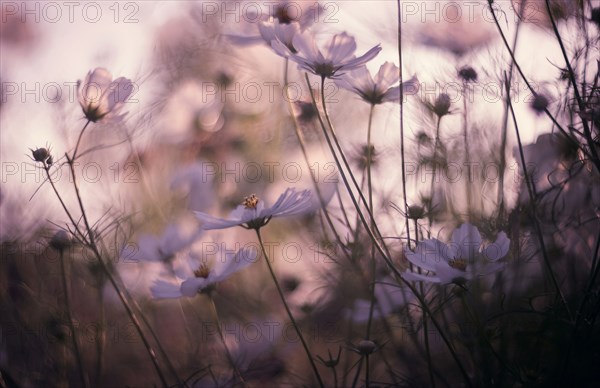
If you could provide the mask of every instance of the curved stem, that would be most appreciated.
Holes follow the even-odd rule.
[[[90,120],[87,120],[86,124],[85,124],[80,132],[76,145],[71,158],[73,161],[76,159],[78,149],[83,135],[88,126],[91,122]]]
[[[104,262],[96,244],[96,238],[88,220],[87,214],[84,207],[82,197],[77,182],[74,166],[75,159],[80,140],[83,133],[91,121],[87,121],[80,134],[77,145],[72,158],[66,155],[67,161],[70,168],[73,184],[87,234],[88,246],[93,252],[120,299],[137,331],[140,336],[163,385],[168,387],[168,383],[162,372],[155,352],[145,335],[136,314],[135,314],[122,290],[118,286],[109,269]]]
[[[312,369],[320,387],[324,388],[324,385],[315,363],[306,342],[294,317],[288,305],[273,269],[266,251],[264,245],[259,229],[255,229],[260,246],[271,276],[287,314],[301,342]]]
[[[345,168],[348,172],[354,186],[357,189],[358,195],[362,203],[366,208],[370,220],[373,226],[373,231],[381,241],[381,245],[389,255],[389,251],[375,221],[373,214],[370,209],[367,201],[363,194],[344,153],[329,115],[328,112],[324,90],[325,77],[321,77],[321,101],[323,109],[323,113],[331,134],[331,138],[334,142]],[[337,157],[336,161],[340,170],[341,175],[344,176],[344,171]],[[358,200],[353,200],[358,213],[362,213],[358,204]],[[349,184],[347,184],[347,188],[351,197],[354,197],[352,190]],[[307,82],[310,89],[310,84],[307,77]],[[333,154],[333,148],[331,148],[331,143],[329,142],[330,147]],[[325,128],[323,125],[324,132],[326,132]],[[348,183],[346,179],[344,183]],[[312,88],[311,90],[311,97],[312,95]]]

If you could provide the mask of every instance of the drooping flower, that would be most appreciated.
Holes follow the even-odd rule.
[[[385,62],[380,68],[376,75],[373,77],[365,66],[360,67],[347,73],[344,77],[336,81],[337,85],[358,94],[364,101],[374,105],[386,102],[396,102],[400,101],[400,86],[391,86],[399,82],[399,68],[390,62]],[[402,83],[403,94],[405,95],[409,93],[414,94],[419,90],[419,81],[415,75],[412,78]]]
[[[430,239],[419,242],[414,252],[407,249],[405,254],[409,262],[425,272],[421,273],[409,271],[404,272],[405,280],[425,281],[444,284],[451,283],[462,284],[477,277],[498,271],[505,265],[498,261],[508,253],[510,242],[505,232],[499,233],[495,242],[487,245],[482,245],[482,238],[477,228],[470,224],[464,224],[453,232],[451,242],[447,245],[436,239]]]
[[[265,203],[253,194],[245,198],[242,204],[230,213],[229,218],[225,219],[212,216],[202,212],[194,212],[199,219],[204,222],[202,228],[206,230],[217,229],[223,229],[235,226],[240,226],[250,229],[258,229],[265,225],[274,217],[290,216],[304,214],[315,208],[311,190],[296,191],[294,188],[288,188],[277,200],[271,207],[265,207]]]
[[[78,81],[78,100],[87,119],[94,122],[114,120],[122,118],[125,115],[119,115],[125,103],[133,91],[133,84],[131,80],[121,77],[113,81],[111,73],[104,68],[98,68],[88,73],[84,81]]]
[[[273,40],[271,44],[273,48],[278,54],[291,60],[297,63],[299,67],[323,78],[335,78],[341,76],[345,72],[357,69],[378,55],[381,50],[380,45],[375,46],[359,57],[355,57],[356,45],[355,39],[346,33],[337,34],[332,37],[322,50],[317,47],[315,36],[309,32],[305,32],[300,34],[296,34],[293,39],[293,47],[297,52],[293,52],[287,47],[285,43],[279,40]]]
[[[154,298],[167,298],[192,297],[200,293],[212,290],[215,284],[226,279],[234,273],[250,265],[256,261],[257,251],[253,249],[243,248],[236,253],[226,252],[221,255],[215,255],[211,261],[199,259],[196,255],[190,254],[185,265],[175,270],[178,280],[157,280],[152,287],[151,291]]]

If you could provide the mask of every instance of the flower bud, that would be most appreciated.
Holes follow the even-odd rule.
[[[30,150],[32,151],[33,159],[37,162],[45,162],[49,157],[50,159],[50,154],[48,150],[45,148],[39,148],[35,150]]]
[[[356,347],[356,348],[361,355],[369,355],[372,353],[377,350],[377,346],[373,341],[367,340],[361,340]]]
[[[595,23],[598,28],[600,29],[600,7],[595,7],[597,8],[593,8],[591,12],[591,21]]]
[[[433,111],[437,116],[441,117],[445,115],[449,114],[449,112],[451,104],[451,100],[449,95],[445,93],[442,93],[436,100],[433,106]]]
[[[72,241],[68,233],[63,230],[58,230],[51,239],[49,243],[50,247],[60,252],[62,252],[68,248],[72,245]]]
[[[413,206],[409,206],[408,209],[407,215],[409,219],[417,220],[423,218],[425,213],[424,209],[422,206],[414,205]]]
[[[473,68],[469,66],[465,66],[459,70],[458,74],[460,78],[467,82],[473,81],[477,81],[477,73]]]

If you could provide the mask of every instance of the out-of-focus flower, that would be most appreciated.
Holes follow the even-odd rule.
[[[534,97],[530,104],[531,108],[538,114],[544,113],[549,104],[549,101],[547,97],[542,94],[537,93]]]
[[[207,162],[200,161],[191,165],[180,168],[175,173],[171,181],[171,189],[180,190],[186,194],[187,200],[187,207],[192,210],[199,211],[205,210],[213,204],[215,195],[214,190],[213,180],[207,172]]]
[[[355,57],[356,43],[354,38],[345,33],[337,34],[332,37],[324,47],[322,51],[317,47],[315,36],[308,32],[295,35],[293,39],[293,46],[297,52],[293,52],[282,42],[278,40],[272,40],[272,48],[281,56],[288,58],[297,63],[299,67],[323,78],[335,78],[344,74],[344,72],[357,69],[378,55],[381,50],[380,45],[375,46],[359,57]]]
[[[129,246],[126,247],[122,254],[127,256],[126,259],[131,260],[139,260],[153,262],[160,262],[167,263],[171,261],[177,253],[188,247],[201,236],[202,230],[196,228],[190,232],[185,230],[181,225],[173,224],[169,224],[165,229],[161,235],[157,235],[144,234],[140,236],[136,245],[136,249],[133,253],[129,253]]]
[[[379,350],[380,350],[383,345],[378,345],[374,342],[370,340],[361,340],[358,344],[354,346],[350,346],[349,349],[353,351],[362,356],[367,356]]]
[[[400,86],[391,86],[399,82],[399,68],[391,62],[385,62],[373,78],[365,65],[351,71],[339,80],[336,80],[336,84],[359,95],[365,101],[374,105],[386,102],[396,102],[400,101]],[[410,79],[402,83],[403,95],[414,94],[419,90],[419,81],[415,75]]]
[[[297,23],[282,24],[277,19],[272,21],[264,22],[260,22],[258,26],[260,34],[264,41],[269,45],[275,40],[282,42],[293,54],[297,52],[293,44],[293,40],[296,34],[300,33],[300,25]]]
[[[440,118],[450,113],[451,99],[449,95],[445,93],[443,93],[438,96],[433,104],[429,102],[425,103],[428,108]]]
[[[417,205],[410,205],[412,206],[408,206],[407,216],[409,219],[416,220],[423,218],[424,218],[425,214],[425,210],[424,207]]]
[[[133,91],[133,84],[131,80],[121,77],[113,81],[111,73],[104,68],[97,68],[88,73],[84,81],[78,81],[78,99],[80,104],[87,119],[93,122],[116,120],[121,119],[125,114],[119,115],[126,101]]]
[[[462,17],[460,22],[436,24],[428,24],[420,31],[420,40],[422,44],[439,48],[440,49],[449,51],[457,56],[462,56],[470,51],[474,50],[489,43],[494,35],[493,29],[486,23],[482,21],[474,21],[465,22]]]
[[[451,242],[447,245],[436,239],[430,239],[419,242],[414,252],[405,249],[405,254],[409,262],[422,270],[435,273],[435,275],[406,271],[404,275],[406,280],[423,281],[446,284],[451,283],[462,284],[478,276],[482,276],[500,270],[505,264],[497,262],[508,253],[510,242],[505,232],[499,233],[495,242],[483,247],[481,235],[476,227],[470,224],[464,224],[453,232]]]
[[[52,237],[49,242],[50,247],[60,252],[62,252],[70,247],[73,243],[73,241],[69,234],[64,230],[58,230]]]
[[[225,35],[232,43],[240,45],[248,45],[264,43],[271,47],[271,41],[277,39],[284,43],[292,52],[295,52],[292,42],[294,36],[309,27],[317,18],[320,7],[317,2],[307,7],[303,7],[301,3],[285,1],[277,3],[269,9],[269,13],[265,13],[265,15],[248,15],[252,20],[259,19],[258,24],[259,35],[252,34],[244,35]],[[274,2],[269,5],[274,5]]]
[[[464,66],[459,70],[458,74],[460,78],[467,82],[472,82],[477,81],[478,76],[476,71],[473,67],[469,66]]]
[[[376,304],[373,311],[373,319],[379,319],[384,318],[390,314],[395,312],[407,305],[414,296],[408,289],[397,285],[392,278],[386,277],[381,280],[376,282],[374,291]],[[368,321],[370,312],[371,304],[370,300],[362,299],[357,299],[354,304],[351,310],[347,311],[346,316],[353,321],[357,323],[364,323]]]
[[[206,230],[217,229],[223,229],[235,226],[240,226],[250,229],[259,229],[265,225],[274,217],[291,216],[303,214],[309,212],[315,208],[311,190],[296,191],[294,188],[288,188],[277,200],[274,205],[266,208],[263,201],[253,194],[245,198],[242,204],[232,211],[227,219],[215,217],[202,212],[195,212],[196,216],[204,223],[202,227]]]
[[[177,277],[182,281],[175,281],[157,280],[151,289],[152,294],[154,298],[178,298],[183,296],[192,297],[199,293],[211,291],[215,284],[224,280],[234,273],[243,269],[256,261],[257,251],[252,249],[243,248],[236,253],[226,251],[224,255],[215,255],[210,265],[205,261],[198,259],[195,255],[191,254],[188,258],[186,265],[176,271]]]

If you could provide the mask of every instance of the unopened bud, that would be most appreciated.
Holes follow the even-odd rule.
[[[436,100],[434,106],[433,104],[433,109],[434,113],[440,117],[441,117],[448,114],[450,109],[451,104],[451,100],[449,95],[445,93],[442,93]]]

